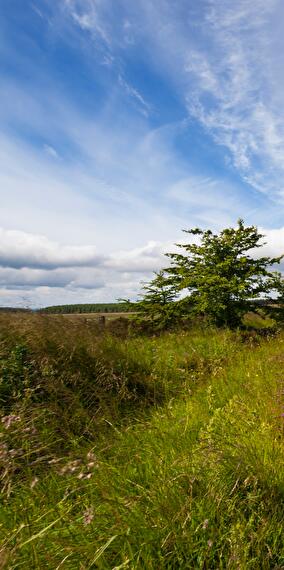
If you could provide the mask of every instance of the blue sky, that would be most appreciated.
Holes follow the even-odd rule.
[[[284,3],[278,0],[175,0],[2,0],[0,6],[0,186],[1,198],[0,221],[0,303],[36,306],[67,302],[114,301],[118,296],[136,298],[141,280],[150,279],[153,271],[164,265],[163,252],[172,250],[172,244],[183,239],[182,229],[198,225],[218,230],[235,223],[238,217],[261,227],[267,235],[267,253],[284,252],[284,60]]]

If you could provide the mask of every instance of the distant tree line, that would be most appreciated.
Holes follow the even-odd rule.
[[[132,309],[125,305],[127,304],[123,303],[102,303],[76,304],[58,305],[46,307],[39,310],[38,312],[45,313],[57,314],[88,313],[116,313],[127,312]]]

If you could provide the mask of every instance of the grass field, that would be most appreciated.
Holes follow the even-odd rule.
[[[63,313],[62,316],[66,317],[70,319],[74,318],[75,319],[93,319],[98,320],[102,317],[106,317],[106,320],[111,320],[121,318],[129,318],[137,313],[133,312],[120,312],[122,313],[116,312],[103,312],[97,313],[91,312],[93,313]],[[52,316],[61,316],[61,315],[56,315],[56,314]]]
[[[98,331],[80,315],[61,316],[2,314],[0,318],[1,376],[0,393],[2,413],[0,446],[2,499],[0,514],[0,568],[49,569],[195,569],[277,569],[284,568],[284,451],[283,447],[284,391],[283,367],[284,357],[284,333],[261,335],[255,332],[218,330],[200,325],[187,331],[163,334],[155,337],[129,336],[123,338]]]

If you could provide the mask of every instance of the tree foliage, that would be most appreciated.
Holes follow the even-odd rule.
[[[129,308],[135,310],[137,313],[136,321],[141,322],[147,321],[150,326],[155,329],[166,328],[178,319],[178,310],[176,302],[177,293],[178,293],[176,285],[171,278],[170,279],[163,270],[154,274],[155,276],[151,282],[143,285],[142,289],[141,298],[138,302],[134,303],[128,302]]]
[[[198,228],[186,230],[186,233],[198,238],[187,244],[176,244],[179,248],[184,249],[183,253],[170,253],[166,254],[171,260],[171,266],[159,273],[150,284],[143,287],[145,292],[141,300],[136,305],[139,311],[153,321],[164,323],[172,322],[188,309],[195,314],[205,315],[217,326],[225,326],[235,327],[240,325],[244,314],[250,310],[255,310],[254,300],[270,295],[279,285],[279,274],[272,271],[271,267],[275,264],[280,262],[281,257],[256,257],[256,249],[263,246],[263,236],[255,226],[245,226],[243,221],[239,220],[236,228],[227,228],[218,233]],[[178,300],[178,294],[182,295],[186,298]]]

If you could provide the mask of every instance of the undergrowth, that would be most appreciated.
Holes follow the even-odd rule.
[[[281,332],[273,336],[197,327],[183,332],[166,333],[156,337],[136,336],[121,339],[109,334],[99,334],[92,323],[68,321],[63,317],[39,315],[0,315],[0,397],[1,415],[0,440],[0,473],[2,504],[0,511],[0,568],[59,569],[146,569],[284,569],[283,519],[284,515],[284,462],[283,443],[284,387],[282,375],[284,336]]]

